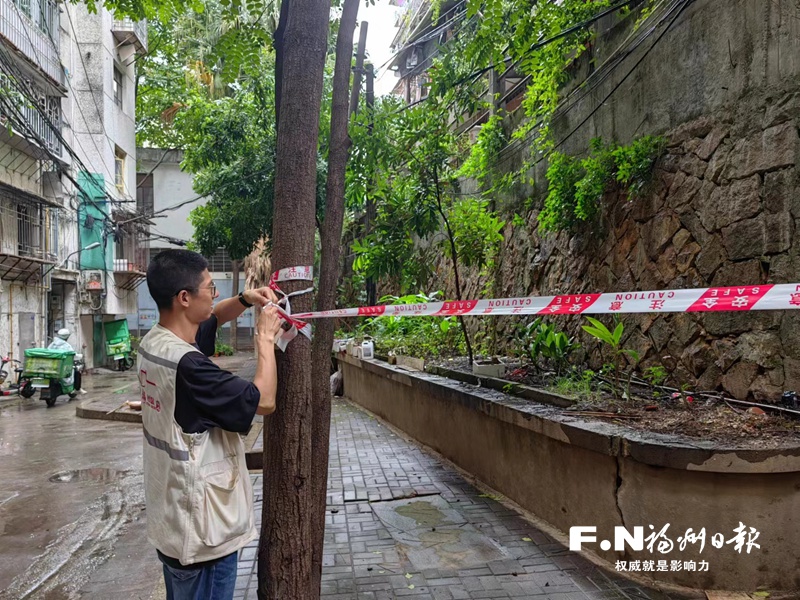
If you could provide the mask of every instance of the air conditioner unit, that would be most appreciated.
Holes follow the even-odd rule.
[[[104,291],[104,287],[103,272],[98,270],[96,271],[92,270],[90,271],[82,271],[82,277],[83,289],[90,292],[100,292]]]

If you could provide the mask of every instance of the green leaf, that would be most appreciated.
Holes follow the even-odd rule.
[[[601,329],[594,327],[583,325],[582,329],[594,337],[602,341],[603,342],[613,346],[614,342],[610,333],[606,328]]]
[[[612,340],[613,338],[613,345],[615,346],[619,345],[623,331],[624,327],[622,322],[617,324],[617,325],[613,333]]]

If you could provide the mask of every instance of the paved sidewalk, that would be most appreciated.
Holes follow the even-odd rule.
[[[322,597],[326,600],[386,600],[398,598],[413,600],[439,600],[513,598],[544,600],[581,600],[705,598],[703,594],[684,596],[649,590],[598,567],[568,549],[506,507],[466,482],[458,473],[412,443],[407,442],[356,405],[335,398],[331,434],[331,448]],[[257,584],[256,541],[241,552],[235,599],[255,600]],[[261,477],[254,477],[257,518],[261,516],[262,484]]]

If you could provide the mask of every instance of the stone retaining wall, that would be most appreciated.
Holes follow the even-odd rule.
[[[602,221],[575,234],[539,235],[537,217],[546,189],[546,163],[540,163],[533,174],[535,186],[520,185],[505,197],[492,198],[507,220],[503,245],[493,274],[462,273],[467,298],[486,297],[488,287],[495,297],[591,292],[644,291],[677,288],[800,282],[800,241],[797,234],[800,211],[800,136],[800,8],[791,0],[733,0],[721,3],[710,0],[694,0],[654,47],[643,44],[608,75],[601,85],[557,114],[551,130],[560,150],[574,156],[586,155],[593,136],[624,145],[645,134],[665,135],[669,148],[655,167],[652,185],[635,201],[613,189],[604,197]],[[626,347],[639,351],[642,367],[662,363],[673,376],[673,382],[707,390],[723,389],[739,399],[776,400],[784,390],[800,390],[800,314],[775,312],[661,316],[654,314],[626,317]],[[630,32],[630,22],[609,17],[601,23],[596,44],[575,63],[565,93],[590,76],[594,63],[603,64]],[[468,318],[470,329],[479,338],[494,327],[495,351],[510,348],[516,319],[494,317],[491,322]],[[443,289],[448,297],[455,296],[449,265],[443,262],[428,290]],[[558,322],[568,331],[580,334],[580,318],[560,317]],[[590,339],[584,335],[593,368],[604,362]],[[512,223],[513,212],[524,218],[524,225]],[[508,170],[522,164],[520,158],[508,161]],[[519,121],[519,111],[508,118]]]

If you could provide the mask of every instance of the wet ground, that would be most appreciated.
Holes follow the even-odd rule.
[[[354,405],[339,399],[334,403],[322,596],[326,600],[389,600],[410,595],[419,600],[470,598],[523,598],[555,600],[643,599],[664,600],[697,596],[653,591],[586,561],[491,496],[481,492],[437,458],[397,434]],[[84,378],[87,393],[71,403],[63,396],[52,409],[36,398],[26,400],[12,397],[0,403],[0,600],[164,599],[161,565],[146,539],[142,485],[141,432],[139,424],[76,417],[78,404],[106,414],[120,410],[126,400],[136,398],[135,373],[104,373]],[[236,599],[255,598],[257,539],[240,552]],[[247,354],[219,360],[220,365],[249,378],[253,375],[254,363]],[[257,517],[261,514],[262,475],[253,474]]]
[[[50,409],[36,396],[30,399],[4,397],[0,407],[0,585],[2,599],[105,597],[149,598],[153,588],[153,574],[159,567],[151,553],[142,556],[139,549],[147,546],[143,534],[143,514],[141,432],[136,426],[102,421],[91,421],[76,418],[76,405],[99,395],[124,395],[136,375],[131,372],[123,374],[106,374],[84,377],[84,386],[89,392],[70,403],[65,395]],[[115,568],[124,562],[126,569]]]

